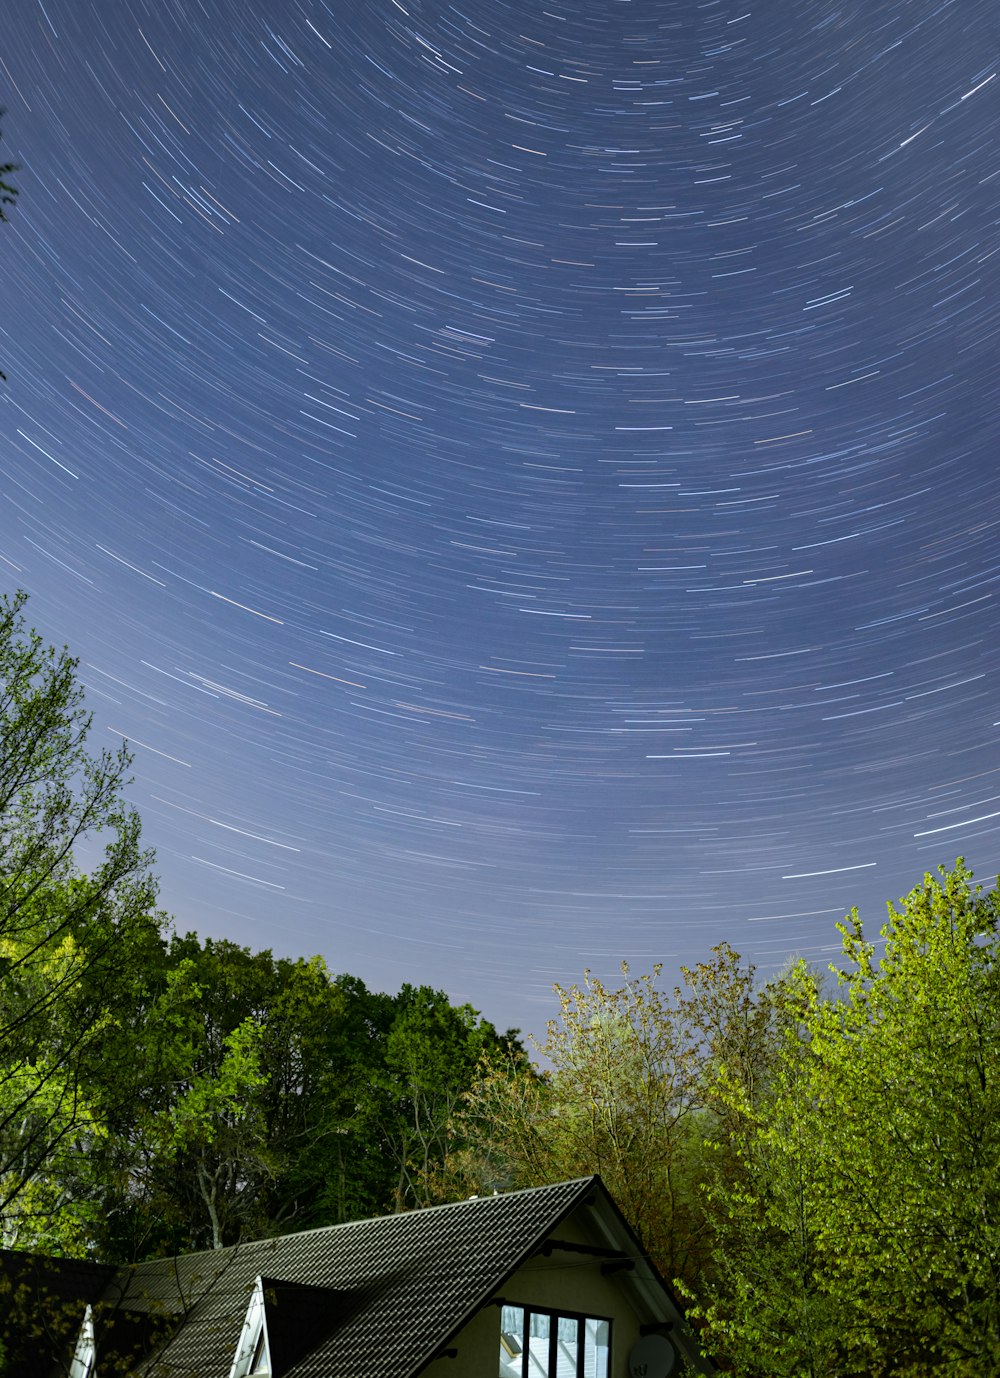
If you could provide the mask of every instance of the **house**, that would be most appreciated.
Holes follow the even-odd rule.
[[[0,1286],[7,1285],[9,1317],[8,1378],[104,1378],[123,1373],[152,1378],[466,1378],[665,1378],[669,1374],[712,1372],[662,1278],[651,1264],[598,1176],[326,1228],[118,1269],[9,1253],[0,1257]]]

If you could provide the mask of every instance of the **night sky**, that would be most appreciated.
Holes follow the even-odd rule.
[[[551,983],[663,961],[667,978],[725,938],[769,972],[793,952],[826,962],[852,903],[875,925],[924,872],[963,853],[984,882],[1000,870],[1000,544],[1000,231],[1000,13],[994,0],[707,0],[460,0],[7,0],[0,63],[4,156],[21,162],[19,202],[0,231],[0,580],[29,591],[28,621],[79,655],[98,746],[132,743],[135,802],[177,925],[290,955],[316,953],[381,990],[427,981],[506,1025],[539,1030],[554,1008]]]

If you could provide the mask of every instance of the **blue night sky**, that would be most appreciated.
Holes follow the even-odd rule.
[[[928,869],[963,852],[983,881],[1000,870],[999,339],[1000,325],[1000,23],[994,0],[705,0],[462,0],[44,0],[8,0],[0,62],[4,155],[21,163],[19,203],[1,232],[0,579],[30,592],[29,621],[79,655],[98,745],[133,744],[136,804],[177,926],[293,955],[316,952],[377,988],[429,982],[499,1022],[538,1030],[554,1010],[551,983],[663,961],[668,978],[725,938],[769,972],[793,952],[826,961],[844,911],[856,902],[872,923]]]

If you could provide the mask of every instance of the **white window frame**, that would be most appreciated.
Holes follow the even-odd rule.
[[[251,1373],[257,1378],[265,1378],[272,1373],[267,1332],[263,1282],[261,1276],[257,1276],[228,1378],[250,1378]],[[262,1336],[264,1347],[262,1357],[263,1365],[251,1369]]]
[[[69,1371],[70,1378],[95,1378],[96,1370],[96,1342],[92,1307],[88,1304],[85,1309],[83,1322],[76,1343]]]

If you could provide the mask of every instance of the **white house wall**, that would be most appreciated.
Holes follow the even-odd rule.
[[[611,1319],[611,1359],[609,1378],[628,1378],[627,1356],[640,1334],[640,1326],[647,1318],[636,1314],[618,1273],[607,1277],[601,1273],[602,1258],[556,1250],[549,1256],[535,1255],[498,1292],[507,1303]],[[467,1324],[449,1346],[458,1350],[457,1357],[437,1359],[423,1371],[421,1378],[497,1378],[499,1362],[500,1307],[488,1304]],[[554,1231],[552,1237],[567,1242],[592,1245],[595,1240],[571,1218]]]

